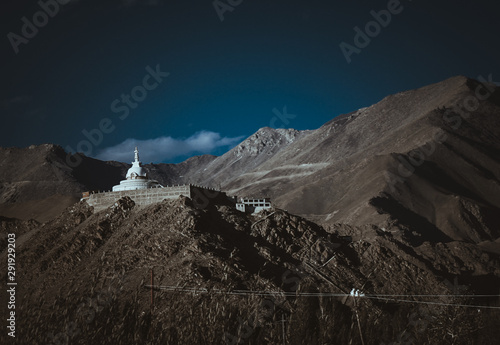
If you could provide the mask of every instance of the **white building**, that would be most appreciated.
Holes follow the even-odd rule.
[[[132,167],[128,171],[126,175],[126,180],[122,180],[119,185],[113,186],[112,191],[120,191],[133,190],[153,188],[162,187],[158,182],[153,180],[149,180],[147,170],[141,166],[141,162],[139,160],[139,154],[137,146],[134,151],[135,153],[135,160],[132,164]]]
[[[238,211],[249,213],[256,213],[261,211],[265,209],[269,209],[272,207],[271,202],[269,198],[263,198],[259,199],[251,198],[242,198],[239,200],[241,201],[236,203],[236,207]]]

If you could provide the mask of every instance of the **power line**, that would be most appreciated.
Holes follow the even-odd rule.
[[[469,294],[465,295],[451,294],[427,294],[423,295],[413,294],[367,294],[363,297],[464,297],[468,298],[485,297],[500,297],[500,294],[496,295],[477,295]]]
[[[496,309],[500,309],[500,307],[494,306],[472,305],[461,304],[445,303],[438,302],[424,301],[404,300],[379,297],[367,296],[363,296],[367,298],[377,299],[396,302],[409,303],[425,304],[436,305],[448,306],[461,307],[465,307],[481,309],[481,308]],[[451,295],[449,296],[453,296],[455,295]],[[473,297],[475,296],[470,296]]]
[[[472,305],[447,303],[428,301],[420,301],[400,299],[390,298],[388,297],[440,297],[483,298],[500,297],[500,295],[464,295],[442,294],[417,295],[403,294],[366,294],[355,296],[344,293],[318,292],[303,292],[299,293],[295,292],[264,291],[242,290],[235,290],[229,291],[218,289],[194,288],[190,288],[174,286],[160,286],[146,285],[143,287],[162,290],[166,291],[205,294],[211,293],[214,294],[235,295],[246,296],[260,296],[305,297],[351,297],[375,299],[406,303],[413,303],[439,305],[448,306],[477,308],[500,309],[500,307],[490,306]]]

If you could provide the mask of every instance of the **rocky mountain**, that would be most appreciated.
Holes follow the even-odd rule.
[[[82,162],[75,167],[70,166],[67,161],[68,154],[60,146],[48,144],[25,148],[0,148],[0,215],[22,219],[36,219],[43,222],[52,219],[58,215],[67,207],[79,200],[83,191],[88,190],[100,190],[109,189],[109,185],[120,178],[126,169],[126,164],[115,162],[102,162],[82,155]]]
[[[312,131],[299,131],[292,129],[276,129],[265,127],[260,129],[255,133],[225,154],[213,160],[202,170],[193,171],[189,176],[189,179],[203,185],[215,186],[226,185],[240,175],[250,174],[272,158],[278,155],[293,143],[298,141],[309,134]]]
[[[80,153],[74,156],[67,153],[59,146],[51,144],[22,148],[0,148],[0,215],[22,219],[35,219],[43,222],[54,218],[67,207],[79,200],[82,192],[94,190],[107,191],[125,177],[126,171],[132,165],[113,161],[104,162],[86,156]],[[293,130],[262,128],[225,155],[221,157],[206,155],[192,157],[181,163],[175,164],[144,164],[151,179],[155,179],[165,186],[190,183],[219,188],[223,182],[233,177],[250,171],[308,132]]]
[[[325,225],[344,223],[355,225],[373,224],[389,230],[394,224],[405,225],[411,233],[418,226],[418,235],[409,240],[421,243],[427,240],[459,240],[479,244],[499,251],[500,166],[500,95],[497,87],[463,77],[454,77],[439,83],[389,96],[373,106],[337,117],[315,131],[263,128],[220,157],[206,155],[191,158],[181,164],[147,164],[150,176],[164,185],[193,183],[222,188],[232,195],[271,197],[277,206]],[[0,149],[0,211],[4,216],[45,221],[54,217],[79,197],[78,193],[87,190],[108,190],[122,179],[129,165],[116,162],[103,162],[83,156],[79,165],[74,168],[67,164],[67,155],[59,146],[43,145],[38,147]]]
[[[499,238],[500,208],[500,93],[495,85],[485,85],[464,77],[456,77],[433,85],[389,96],[373,106],[336,118],[292,143],[252,171],[228,179],[223,188],[235,194],[269,196],[281,207],[324,224],[345,223],[356,225],[372,224],[389,229],[395,222],[411,228],[419,227],[420,237],[413,240],[420,242],[431,239],[448,240],[461,240],[491,246]]]
[[[18,337],[30,344],[326,344],[484,344],[500,336],[498,324],[500,273],[500,92],[497,87],[460,76],[429,86],[392,95],[367,108],[336,117],[315,131],[263,128],[222,156],[197,156],[179,164],[146,164],[151,177],[166,185],[192,182],[217,187],[239,196],[270,196],[276,208],[254,215],[242,214],[230,206],[213,203],[204,208],[196,207],[190,199],[182,197],[146,207],[137,207],[128,196],[99,213],[77,198],[82,190],[108,190],[122,178],[130,165],[117,162],[103,162],[84,156],[71,156],[55,145],[0,149],[0,225],[3,234],[16,233],[16,266],[22,291],[17,294]],[[6,256],[7,237],[0,238],[0,252]],[[0,262],[0,271],[7,280],[7,260]],[[75,167],[68,163],[68,159],[82,160]],[[0,334],[0,343],[4,343],[5,332]]]
[[[373,106],[337,117],[315,131],[263,128],[220,157],[206,155],[191,158],[181,164],[147,164],[150,176],[164,185],[193,183],[221,188],[232,195],[271,197],[276,205],[325,225],[344,223],[356,225],[372,224],[388,229],[395,223],[411,228],[418,224],[420,234],[412,241],[423,242],[432,236],[440,240],[463,240],[498,249],[500,196],[499,182],[500,160],[499,91],[495,85],[483,84],[465,77],[454,77],[439,83],[389,96]],[[67,164],[67,155],[59,146],[43,145],[38,147],[0,149],[0,214],[10,217],[33,218],[43,221],[53,218],[79,197],[78,193],[88,190],[108,190],[122,179],[129,165],[116,162],[103,162],[83,156],[75,169]]]
[[[389,234],[379,230],[377,239],[353,242],[334,233],[347,231],[362,232],[366,229],[338,225],[333,233],[305,219],[277,209],[254,215],[243,214],[231,207],[213,204],[203,209],[196,208],[190,199],[183,197],[142,208],[136,207],[130,198],[124,197],[107,209],[97,213],[84,202],[73,205],[53,220],[44,224],[8,219],[1,219],[2,231],[16,234],[16,266],[18,289],[16,300],[17,329],[16,336],[24,344],[236,344],[315,344],[332,343],[375,344],[400,342],[454,344],[485,343],[498,335],[498,310],[488,308],[498,305],[498,297],[464,298],[470,294],[496,295],[500,275],[499,257],[481,255],[472,247],[459,258],[452,256],[454,249],[443,246],[428,250],[428,257],[418,255]],[[7,278],[7,263],[4,259],[0,264],[4,282]],[[5,239],[0,248],[4,256],[7,244]],[[463,273],[467,269],[474,270],[475,277]],[[5,344],[7,334],[2,331],[0,341]]]

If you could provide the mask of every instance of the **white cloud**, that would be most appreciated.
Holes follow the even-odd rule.
[[[141,140],[130,138],[117,145],[103,149],[99,153],[95,158],[106,161],[111,160],[125,162],[129,162],[133,161],[133,154],[135,146],[139,147],[140,160],[146,163],[153,162],[160,162],[172,159],[181,156],[200,154],[208,154],[221,147],[231,148],[243,140],[243,136],[235,137],[223,137],[218,133],[207,131],[201,131],[185,139],[177,139],[170,137],[161,137],[153,139]]]

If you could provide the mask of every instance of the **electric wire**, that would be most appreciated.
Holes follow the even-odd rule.
[[[500,295],[472,295],[438,294],[420,295],[398,294],[361,294],[357,295],[341,293],[321,292],[293,292],[238,290],[229,291],[218,289],[194,288],[190,288],[174,286],[165,286],[145,285],[144,287],[167,291],[200,294],[206,294],[210,293],[217,294],[247,296],[267,296],[290,297],[349,297],[375,299],[395,302],[425,304],[447,306],[464,307],[475,308],[500,309],[500,307],[494,306],[472,305],[453,303],[449,303],[430,301],[422,301],[391,298],[389,297],[433,297],[478,298],[489,298],[500,297]]]

